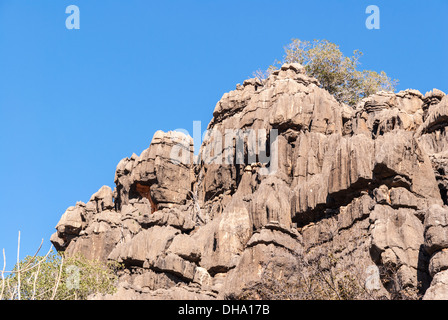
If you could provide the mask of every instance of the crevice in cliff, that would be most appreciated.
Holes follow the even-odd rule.
[[[163,274],[168,277],[172,279],[176,279],[177,281],[177,283],[183,283],[188,284],[193,280],[189,278],[184,276],[181,272],[178,272],[174,270],[158,268],[159,267],[152,266],[150,269],[155,272],[161,274]]]
[[[207,270],[211,277],[214,277],[216,274],[221,273],[227,273],[231,270],[235,268],[235,266],[230,266],[232,267],[226,266],[216,265]]]
[[[286,250],[290,253],[292,254],[296,254],[297,252],[286,246],[274,240],[257,240],[247,245],[246,248],[250,248],[254,247],[258,245],[263,245],[268,246],[272,244],[273,245],[277,247],[282,248]]]
[[[383,164],[377,164],[373,170],[373,177],[370,189],[372,190],[377,187],[381,185],[385,185],[389,188],[393,188],[402,187],[406,189],[411,192],[412,180],[409,176],[399,174],[385,165]]]
[[[122,262],[125,268],[130,270],[133,269],[139,268],[143,268],[144,262],[144,261],[129,258],[127,259],[123,259],[123,261]]]
[[[437,179],[438,186],[442,200],[445,205],[448,205],[448,178],[446,174],[447,174],[445,167],[442,165],[438,165],[433,162],[433,166],[435,171],[436,181]]]
[[[443,200],[444,205],[448,205],[448,189],[446,185],[442,183],[439,183],[439,188],[442,200]]]
[[[326,204],[318,204],[314,209],[303,212],[297,213],[292,217],[292,221],[293,223],[297,223],[297,227],[300,228],[304,227],[311,223],[315,223],[319,221],[329,217],[331,215],[327,212],[327,208]]]
[[[352,184],[349,188],[333,193],[327,195],[326,203],[319,204],[311,210],[304,212],[296,213],[292,219],[292,222],[296,223],[299,228],[303,227],[310,223],[315,223],[326,218],[328,218],[337,214],[340,207],[349,205],[354,199],[361,197],[363,193],[369,193],[375,187],[370,179],[360,178],[356,183]]]
[[[439,130],[442,131],[447,127],[448,120],[448,116],[444,115],[443,115],[434,119],[434,121],[429,124],[423,131],[422,134],[428,134]]]

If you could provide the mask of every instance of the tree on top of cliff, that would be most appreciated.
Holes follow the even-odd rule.
[[[353,106],[362,99],[381,90],[394,92],[398,81],[393,80],[383,71],[379,72],[368,70],[356,70],[360,64],[359,59],[363,54],[360,50],[355,50],[352,57],[347,57],[340,51],[339,46],[326,40],[303,41],[298,39],[292,39],[291,43],[284,47],[285,53],[282,61],[275,61],[274,65],[270,66],[266,73],[268,75],[284,63],[299,63],[303,65],[308,75],[317,79],[320,83],[321,87],[325,89],[335,97],[340,102]],[[259,70],[257,74],[262,74]]]

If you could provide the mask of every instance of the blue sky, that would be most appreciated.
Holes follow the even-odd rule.
[[[448,29],[446,23],[448,0],[419,1],[409,0],[272,1],[260,0],[184,1],[114,0],[0,0],[0,249],[5,248],[9,268],[16,258],[17,234],[21,231],[21,258],[33,252],[44,238],[43,254],[50,247],[49,239],[64,210],[78,201],[85,201],[104,184],[113,187],[115,167],[122,158],[140,153],[147,148],[155,131],[183,128],[191,133],[195,119],[202,122],[202,130],[206,129],[216,103],[225,92],[232,90],[259,68],[265,69],[283,54],[283,48],[293,37],[304,40],[327,39],[340,45],[341,50],[349,56],[356,48],[364,52],[361,69],[384,70],[389,76],[401,80],[398,89],[415,88],[424,93],[436,87],[448,93]],[[380,8],[380,30],[369,30],[365,27],[366,7],[372,4]],[[67,5],[76,4],[80,10],[80,30],[68,30],[65,25]]]

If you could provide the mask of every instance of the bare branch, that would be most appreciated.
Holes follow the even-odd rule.
[[[20,231],[19,231],[18,235],[18,239],[17,256],[17,268],[18,282],[17,286],[18,294],[18,299],[21,300],[21,289],[20,291],[21,285],[21,278],[20,261],[20,256],[19,258],[20,250]]]
[[[4,275],[6,267],[6,261],[5,250],[3,247],[3,257],[4,263],[2,271],[2,288],[0,294],[0,300],[4,299],[3,298],[3,296],[5,285],[5,280]]]
[[[53,246],[50,246],[50,248],[46,255],[37,263],[31,266],[26,268],[22,268],[20,271],[21,272],[25,272],[33,269],[39,265],[37,264],[39,264],[46,260],[46,259],[51,252],[52,252]],[[14,271],[15,270],[11,271],[6,271],[3,273],[17,273],[18,271]],[[31,265],[29,264],[31,263],[27,263],[27,266]]]
[[[31,300],[34,300],[35,299],[36,289],[36,284],[37,280],[40,270],[41,263],[38,263],[38,268],[35,274],[35,276],[33,286],[33,291],[32,295]]]
[[[64,259],[64,257],[62,257],[61,260],[60,268],[56,283],[54,289],[53,294],[51,298],[51,300],[54,300],[59,284],[62,274],[62,270]]]

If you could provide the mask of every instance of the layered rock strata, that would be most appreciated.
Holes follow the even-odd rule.
[[[225,93],[214,109],[213,116],[198,155],[194,155],[192,138],[177,132],[156,132],[150,146],[139,156],[134,154],[118,163],[115,178],[116,188],[103,187],[86,203],[79,202],[64,213],[51,240],[57,249],[68,254],[80,253],[90,258],[122,262],[126,266],[120,277],[117,293],[111,296],[95,296],[104,299],[207,299],[241,297],[269,277],[279,281],[310,273],[324,256],[330,256],[334,268],[356,276],[356,281],[365,287],[376,273],[375,285],[365,288],[382,297],[394,297],[397,282],[402,290],[428,298],[447,297],[448,241],[445,236],[448,180],[447,95],[436,89],[424,95],[416,90],[406,90],[398,93],[380,92],[362,100],[355,108],[342,104],[320,86],[317,80],[306,75],[300,64],[285,64],[262,82],[256,79],[246,80],[233,91]],[[388,279],[393,276],[394,286]]]

